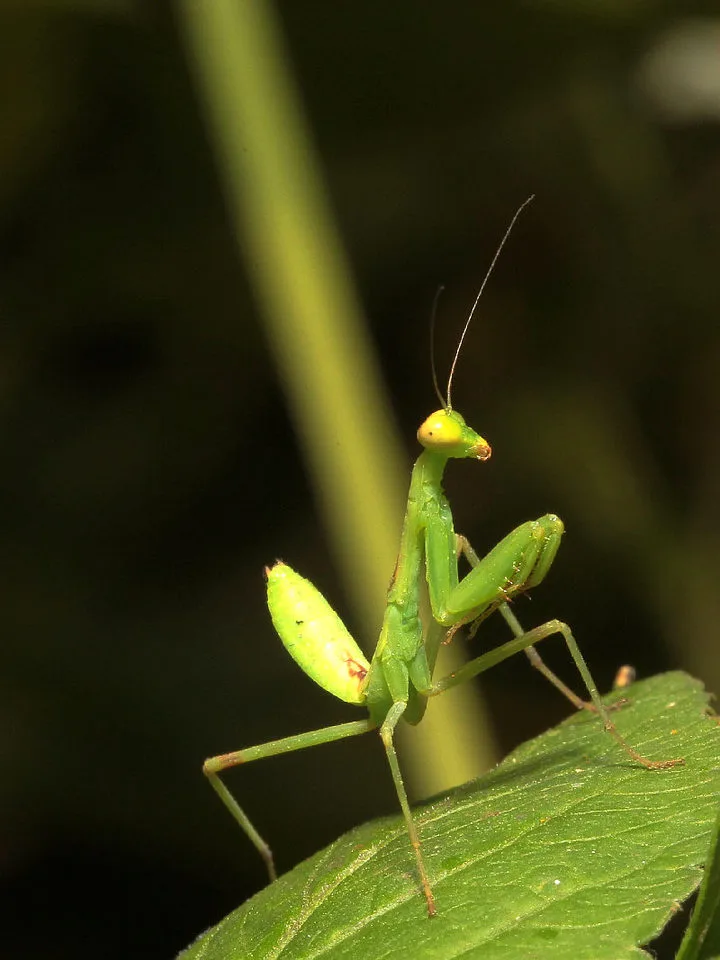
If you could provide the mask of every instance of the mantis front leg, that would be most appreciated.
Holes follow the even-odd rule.
[[[481,560],[464,537],[456,538],[456,549],[465,555],[473,568],[464,579],[452,587],[445,599],[444,608],[433,608],[434,617],[440,621],[443,616],[452,625],[470,622],[498,609],[514,634],[515,639],[475,659],[456,672],[433,684],[426,694],[434,696],[485,671],[515,653],[524,649],[533,665],[577,707],[591,710],[602,719],[605,729],[633,760],[651,770],[674,766],[685,762],[679,758],[662,761],[654,761],[644,757],[632,748],[619,733],[599,695],[595,682],[568,625],[556,619],[525,632],[507,602],[515,595],[534,586],[543,579],[556,554],[564,528],[561,521],[555,515],[547,515],[539,520],[523,524],[510,534]],[[561,634],[590,695],[591,704],[587,704],[574,694],[543,662],[533,645],[554,634]],[[433,557],[437,561],[441,552],[438,547],[449,540],[446,529],[442,538],[435,538]],[[428,570],[432,569],[430,548],[428,544]],[[428,531],[428,537],[440,532],[438,527]],[[457,552],[451,562],[457,563]]]

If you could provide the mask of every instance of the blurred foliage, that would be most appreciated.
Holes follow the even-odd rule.
[[[346,608],[236,249],[207,132],[172,9],[161,4],[5,1],[0,4],[0,76],[3,87],[0,156],[0,423],[5,467],[0,482],[3,645],[1,681],[3,892],[16,917],[5,946],[14,957],[127,956],[167,956],[263,883],[262,870],[203,781],[199,763],[209,754],[347,718],[347,713],[301,676],[272,634],[264,604],[262,565],[280,554],[314,579],[341,610]],[[429,376],[427,319],[437,284],[444,283],[437,338],[441,371],[499,237],[520,201],[538,195],[493,277],[457,372],[456,404],[494,446],[490,464],[450,470],[447,486],[461,530],[482,550],[522,520],[553,510],[569,530],[551,577],[516,612],[528,624],[556,615],[570,621],[603,688],[621,661],[635,664],[641,676],[670,665],[690,668],[717,690],[719,422],[720,107],[711,95],[720,83],[701,43],[667,65],[674,35],[703,37],[718,24],[680,20],[674,6],[513,2],[504,5],[315,3],[278,4],[290,56],[392,396],[410,463],[417,423],[435,405]],[[285,869],[355,823],[396,807],[381,749],[370,738],[264,764],[237,779]],[[518,659],[482,678],[499,738],[506,748],[562,716],[565,705]],[[503,638],[502,625],[486,624],[475,644]],[[300,809],[291,823],[283,807],[290,790]],[[550,662],[568,677],[560,646]]]

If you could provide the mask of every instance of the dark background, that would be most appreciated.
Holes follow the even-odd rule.
[[[311,574],[340,608],[343,599],[225,210],[210,142],[172,9],[168,5],[86,2],[0,4],[0,638],[0,865],[5,919],[0,957],[169,957],[264,883],[262,864],[213,796],[199,770],[204,756],[357,716],[314,688],[289,660],[273,633],[264,603],[262,566],[280,554]],[[418,422],[435,406],[429,373],[428,316],[437,284],[446,284],[436,337],[440,369],[446,369],[463,317],[510,216],[526,196],[536,193],[494,275],[459,368],[454,400],[495,449],[487,468],[452,469],[447,488],[463,529],[483,551],[521,520],[552,510],[563,516],[569,532],[551,576],[523,607],[525,620],[559,616],[571,622],[603,689],[624,661],[645,674],[679,666],[697,673],[717,690],[719,485],[720,21],[685,19],[703,5],[652,3],[545,3],[280,3],[283,30],[411,464]],[[283,870],[359,821],[395,809],[392,785],[376,741],[367,739],[257,765],[234,780],[272,842]],[[481,679],[502,751],[567,715],[567,706],[518,658]],[[549,659],[564,669],[561,647]]]

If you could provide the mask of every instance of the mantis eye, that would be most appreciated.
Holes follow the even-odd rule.
[[[463,442],[463,433],[462,426],[455,417],[450,417],[445,410],[439,410],[430,415],[419,428],[417,434],[418,441],[425,447],[454,447]]]

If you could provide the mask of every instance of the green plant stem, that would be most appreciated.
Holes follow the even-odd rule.
[[[199,90],[205,108],[233,224],[267,327],[267,333],[332,540],[337,562],[361,623],[379,625],[385,590],[395,559],[408,474],[394,434],[392,420],[332,217],[270,4],[258,2],[180,0],[178,5]],[[417,792],[435,791],[462,781],[492,762],[494,752],[475,692],[468,689],[430,711],[443,721],[438,731],[426,720],[410,740],[415,745],[409,774]],[[433,773],[433,757],[442,756],[444,772]]]

